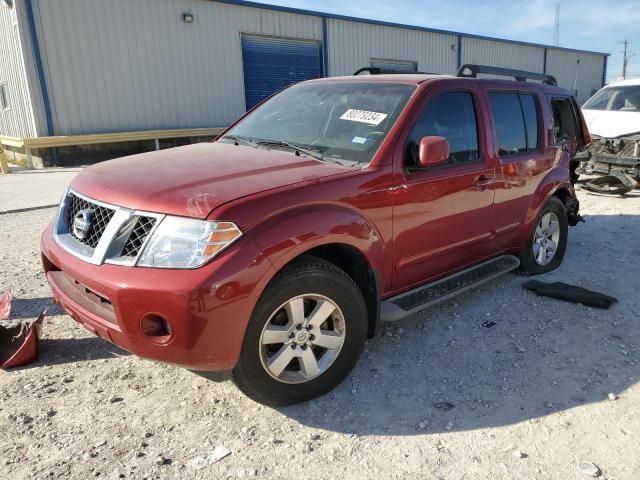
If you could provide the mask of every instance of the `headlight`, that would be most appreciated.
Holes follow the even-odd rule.
[[[240,237],[242,233],[235,223],[206,221],[176,217],[167,216],[153,233],[146,246],[137,264],[139,266],[162,268],[187,269],[197,268],[205,264]]]

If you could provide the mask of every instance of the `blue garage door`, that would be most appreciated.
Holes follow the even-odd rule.
[[[292,84],[305,80],[318,78],[322,77],[321,56],[321,42],[292,39],[276,38],[248,35],[242,35],[242,48],[246,105],[247,110],[252,108],[270,95]]]

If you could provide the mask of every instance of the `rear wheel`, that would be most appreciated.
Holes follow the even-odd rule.
[[[568,236],[568,222],[566,208],[560,199],[552,197],[542,209],[536,222],[535,227],[528,240],[527,245],[521,255],[521,262],[519,273],[527,275],[537,275],[546,273],[559,267],[563,260],[566,248]]]
[[[332,389],[344,379],[356,363],[364,345],[367,328],[367,312],[365,303],[359,288],[347,274],[333,265],[315,257],[305,257],[283,270],[266,289],[255,308],[246,333],[239,361],[233,372],[234,381],[245,394],[258,402],[274,406],[298,403],[318,396]]]

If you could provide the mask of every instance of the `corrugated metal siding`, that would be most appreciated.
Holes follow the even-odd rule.
[[[417,62],[419,71],[453,74],[457,69],[457,52],[451,47],[457,44],[457,36],[426,32],[333,19],[328,19],[329,75],[333,76],[350,75],[360,68],[370,66],[372,58],[391,59]]]
[[[0,135],[17,137],[22,138],[35,136],[35,129],[29,92],[20,42],[20,24],[16,10],[6,8],[4,3],[0,3],[0,83],[7,82],[10,104],[10,111],[0,111]]]
[[[322,40],[322,20],[316,17],[196,0],[109,0],[33,0],[37,27],[51,100],[55,132],[59,135],[83,134],[135,130],[221,126],[227,125],[245,111],[240,32],[306,39]],[[181,19],[185,11],[194,14],[194,24],[185,24]]]
[[[323,40],[323,18],[316,16],[198,0],[32,0],[52,110],[55,133],[59,135],[82,134],[134,130],[220,126],[227,125],[245,111],[241,33]],[[373,58],[417,62],[418,70],[453,74],[458,68],[457,35],[327,18],[329,76],[349,75],[359,68],[370,65]],[[464,37],[461,55],[463,63],[478,63],[543,72],[544,48],[499,41]],[[601,83],[603,56],[548,49],[548,72],[557,76],[562,86],[573,88],[576,58],[584,58],[577,92],[582,102]],[[26,29],[20,35],[28,40],[22,44],[29,89],[38,135],[46,135],[46,124],[30,40]],[[193,13],[194,24],[182,22],[183,12]],[[20,29],[25,21],[19,7],[17,15]],[[17,0],[18,7],[25,1]]]
[[[372,58],[371,63],[371,67],[380,68],[381,70],[393,72],[418,72],[417,63],[418,62],[412,61],[392,60],[388,59],[384,59]]]
[[[490,41],[481,39],[469,38],[463,38],[462,47],[462,63],[479,64],[491,66],[524,70],[532,72],[543,73],[544,69],[544,48],[514,44],[508,42]],[[480,75],[481,78],[490,78],[496,76],[486,75]]]
[[[575,88],[577,91],[577,99],[580,105],[590,98],[592,91],[600,89],[602,85],[604,62],[602,55],[586,54],[552,49],[548,49],[547,72],[555,76],[559,85],[572,91],[575,83]],[[576,72],[578,75],[576,84]]]
[[[242,35],[242,47],[246,108],[250,109],[276,92],[288,86],[305,80],[316,79],[322,77],[322,53],[320,41],[249,35]]]

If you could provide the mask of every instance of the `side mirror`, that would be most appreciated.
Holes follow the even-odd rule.
[[[428,136],[422,138],[419,143],[418,160],[418,168],[424,169],[448,163],[450,153],[448,140],[446,138],[438,136]]]

